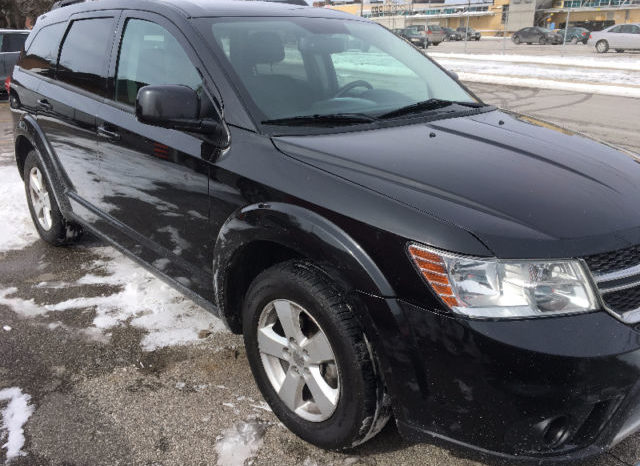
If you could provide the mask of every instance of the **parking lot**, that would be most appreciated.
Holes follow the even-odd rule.
[[[13,164],[10,118],[7,104],[0,105],[0,210],[4,231],[0,248],[0,388],[17,387],[28,396],[32,412],[24,427],[26,443],[12,465],[89,464],[237,465],[241,464],[316,465],[367,465],[398,464],[453,465],[490,464],[494,461],[467,457],[466,453],[433,444],[410,445],[401,439],[391,422],[379,436],[363,446],[344,454],[322,451],[303,442],[284,428],[270,412],[253,382],[240,337],[234,336],[222,329],[219,322],[108,247],[88,235],[78,246],[56,249],[36,239],[22,195],[18,174]],[[550,121],[640,153],[640,101],[624,97],[473,83],[469,86],[486,102]],[[587,465],[635,465],[640,459],[640,435],[636,435]],[[516,46],[507,42],[508,53],[522,50],[562,53],[562,46]],[[469,44],[469,51],[495,50],[500,41],[489,40]],[[463,52],[464,43],[444,43],[437,50]],[[567,46],[578,53],[594,53],[589,47]],[[6,460],[6,449],[0,449],[0,464]],[[98,316],[104,325],[95,326]]]

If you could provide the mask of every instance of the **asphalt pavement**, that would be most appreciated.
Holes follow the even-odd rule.
[[[132,464],[193,465],[234,464],[323,465],[454,465],[491,464],[495,462],[469,457],[466,453],[433,444],[409,444],[400,438],[393,423],[369,443],[343,454],[327,452],[308,445],[283,427],[264,403],[252,379],[241,339],[220,329],[203,310],[166,290],[154,279],[95,239],[87,236],[75,247],[53,248],[33,237],[33,229],[24,228],[19,248],[0,250],[0,389],[15,387],[28,396],[32,413],[24,426],[25,443],[11,465],[73,465]],[[489,85],[470,86],[486,102],[548,120],[640,153],[640,101],[622,98]],[[640,435],[636,435],[602,456],[583,464],[596,465],[633,465],[640,459]],[[0,105],[0,169],[11,166],[11,131],[7,106]],[[148,320],[164,313],[184,328],[195,332],[179,336],[169,334],[171,325],[148,325]],[[25,204],[15,202],[0,198],[0,209],[11,209],[18,223],[26,221]],[[0,464],[7,460],[7,448],[0,448]],[[0,409],[5,409],[8,403],[0,401]]]

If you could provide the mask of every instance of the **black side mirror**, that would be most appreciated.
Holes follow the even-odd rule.
[[[149,85],[141,88],[138,92],[136,102],[136,117],[140,122],[155,126],[198,133],[208,135],[217,147],[224,147],[228,146],[228,136],[223,124],[217,120],[200,118],[200,100],[196,92],[187,86],[179,85]]]

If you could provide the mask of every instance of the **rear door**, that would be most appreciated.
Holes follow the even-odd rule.
[[[118,40],[114,46],[110,71],[113,83],[108,101],[99,106],[97,125],[101,158],[100,166],[101,214],[118,236],[122,245],[169,276],[203,296],[210,292],[212,279],[211,272],[213,254],[209,229],[208,164],[205,160],[212,150],[200,136],[143,124],[135,116],[136,97],[139,89],[147,85],[177,84],[187,86],[198,92],[202,103],[202,117],[214,111],[210,99],[205,91],[201,74],[194,63],[200,63],[181,32],[171,22],[156,14],[141,12],[125,12],[120,22]]]
[[[93,218],[89,213],[90,207],[99,204],[100,200],[98,185],[98,154],[95,117],[99,102],[106,96],[108,57],[114,35],[116,21],[119,12],[106,11],[97,13],[84,14],[72,17],[68,25],[58,53],[58,60],[53,79],[43,79],[38,89],[37,110],[38,123],[44,132],[63,171],[69,184],[73,210],[88,222]]]

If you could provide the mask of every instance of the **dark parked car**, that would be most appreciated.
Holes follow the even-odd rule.
[[[442,28],[445,33],[445,40],[450,41],[458,41],[462,40],[463,34],[458,32],[451,28],[445,27]]]
[[[566,39],[565,36],[565,29],[560,29],[554,32],[562,38],[563,42],[574,44],[580,43],[587,44],[589,37],[590,32],[588,29],[580,27],[570,27],[566,32]]]
[[[424,48],[428,48],[430,42],[428,36],[422,33],[414,28],[407,28],[402,30],[401,36],[410,42],[414,45],[418,47]]]
[[[0,29],[0,84],[3,84],[11,74],[14,66],[18,60],[20,52],[30,31],[22,30]],[[4,84],[0,88],[0,98],[6,97],[7,93]]]
[[[551,30],[540,27],[527,27],[515,32],[512,37],[512,41],[516,44],[526,43],[530,45],[530,44],[534,43],[542,45],[549,44],[553,44],[555,45],[563,43],[563,37]]]
[[[462,35],[461,36],[462,40],[465,40],[465,36],[467,41],[476,40],[474,41],[479,41],[481,38],[481,33],[477,31],[470,27],[469,28],[465,27],[459,27],[455,30]]]
[[[244,334],[246,353],[257,383],[276,416],[298,436],[322,448],[349,449],[375,436],[392,413],[401,433],[412,440],[438,440],[511,459],[580,459],[603,451],[638,430],[640,423],[640,167],[634,155],[539,121],[485,105],[437,64],[381,26],[358,17],[326,9],[243,2],[98,0],[56,9],[38,20],[12,79],[16,163],[24,181],[29,209],[39,236],[56,246],[72,242],[87,230],[108,241],[224,320],[233,332]]]

